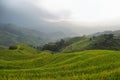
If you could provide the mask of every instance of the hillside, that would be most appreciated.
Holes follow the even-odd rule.
[[[18,43],[22,43],[34,45],[40,45],[46,42],[47,41],[47,37],[43,37],[46,35],[44,33],[29,29],[25,28],[22,28],[12,24],[0,24],[0,37],[1,37],[0,41],[0,45],[6,46]]]
[[[0,59],[3,60],[9,61],[12,60],[10,61],[15,60],[21,60],[28,59],[30,57],[34,57],[34,54],[37,54],[37,50],[27,45],[21,44],[16,45],[17,47],[17,49],[14,49],[14,50],[6,48],[7,49],[1,50],[0,51]],[[1,63],[1,65],[2,65],[2,64]]]
[[[97,36],[105,34],[113,34],[117,36],[120,36],[120,30],[115,30],[117,31],[107,31],[95,33],[89,36]]]
[[[72,38],[62,39],[59,41],[52,43],[45,44],[41,49],[42,50],[48,50],[56,52],[62,52],[60,51],[65,52],[74,52],[78,51],[91,50],[97,50],[95,49],[100,50],[120,50],[120,37],[113,34],[102,34],[104,35],[94,36],[90,37],[90,36],[74,37]]]
[[[0,80],[120,80],[120,10],[119,12],[120,4],[120,0],[0,0]]]
[[[18,49],[23,46],[23,45],[17,45],[20,47],[16,50],[0,50],[0,80],[41,80],[79,80],[77,79],[84,80],[119,80],[120,78],[120,62],[119,64],[120,58],[120,53],[119,51],[101,50],[91,50],[80,52],[76,52],[67,54],[65,53],[51,54],[51,53],[47,51],[41,52],[36,51],[37,50],[30,48],[32,47],[26,46],[24,45],[24,50]],[[37,52],[35,53],[34,53],[35,51]],[[33,52],[31,52],[32,50]]]
[[[68,37],[68,35],[66,35],[62,32],[52,32],[54,33],[47,32],[49,33],[42,32],[35,30],[22,27],[16,26],[18,25],[10,24],[4,24],[0,23],[0,38],[1,36],[0,42],[0,46],[7,46],[18,43],[22,43],[31,45],[36,46],[41,46],[46,43],[51,41],[55,41],[63,38]]]
[[[97,49],[106,50],[104,49],[109,50],[120,50],[120,39],[117,35],[117,38],[115,35],[111,34],[105,34],[103,35],[98,36],[94,37],[96,36],[92,37],[85,37],[78,41],[73,43],[74,44],[72,44],[68,46],[64,48],[66,49],[63,49],[63,52],[73,52],[77,51],[90,50],[96,50]]]

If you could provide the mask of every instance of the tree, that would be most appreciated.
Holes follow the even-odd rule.
[[[17,46],[12,46],[14,45],[10,46],[9,45],[9,50],[16,50],[17,48]]]
[[[65,42],[62,38],[60,41],[54,43],[50,43],[46,44],[42,47],[42,50],[46,50],[55,51],[59,51],[65,46]]]

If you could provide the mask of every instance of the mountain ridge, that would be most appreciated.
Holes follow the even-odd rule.
[[[51,41],[55,41],[65,37],[68,35],[66,35],[62,32],[48,33],[41,32],[33,29],[23,28],[25,27],[19,27],[13,24],[2,24],[1,22],[0,27],[0,37],[1,37],[0,41],[0,45],[2,46],[6,46],[14,44],[21,43],[27,44],[35,46],[40,46],[46,43]]]

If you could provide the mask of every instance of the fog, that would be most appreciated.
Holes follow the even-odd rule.
[[[18,25],[18,26],[30,28],[38,30],[42,32],[47,32],[45,33],[54,32],[64,32],[65,34],[76,35],[83,35],[97,32],[109,30],[120,30],[120,14],[119,7],[120,7],[118,4],[120,3],[119,0],[92,0],[90,1],[86,0],[83,2],[82,2],[83,0],[60,0],[62,1],[54,0],[0,0],[0,23],[10,23]],[[99,3],[100,2],[102,3]],[[63,3],[65,4],[62,4]]]

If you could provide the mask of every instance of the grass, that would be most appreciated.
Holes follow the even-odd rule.
[[[118,38],[114,38],[116,37],[111,34],[106,35],[108,34],[105,35],[102,35],[94,37],[88,38],[90,37],[83,37],[80,39],[79,39],[76,41],[73,40],[73,43],[67,46],[63,49],[63,52],[69,52],[67,53],[72,52],[80,51],[89,50],[94,50],[98,49],[105,50],[120,50],[120,39]],[[112,36],[114,37],[111,37]]]
[[[91,50],[80,52],[66,53],[50,54],[52,53],[48,51],[40,52],[35,52],[35,50],[25,45],[23,50],[19,50],[20,46],[19,47],[17,50],[0,50],[0,80],[120,80],[120,51],[101,50]]]
[[[63,48],[63,52],[73,52],[86,50],[88,48],[90,44],[89,38],[85,37],[82,37],[84,38],[80,38],[82,39],[78,41],[73,43],[74,44],[72,44],[68,46],[64,49]]]

